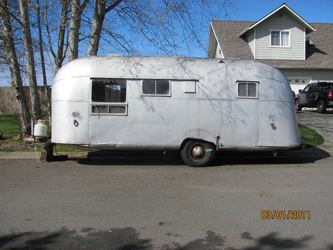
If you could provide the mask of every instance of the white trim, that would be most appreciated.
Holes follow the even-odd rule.
[[[256,33],[256,26],[254,29],[254,42],[253,40],[254,44],[254,48],[253,46],[254,54],[254,59],[256,59],[256,53],[257,55],[256,50],[256,42],[257,38]]]
[[[303,60],[306,60],[306,45],[307,47],[306,42],[306,29],[304,26],[304,33],[303,31],[304,36],[304,40],[303,43],[304,47],[303,54],[304,55]]]
[[[216,52],[219,48],[221,51],[221,58],[225,58],[224,55],[222,48],[219,43],[219,39],[218,41],[217,36],[214,28],[212,24],[212,21],[211,24],[210,22],[211,26],[216,42],[217,45],[216,48],[214,57],[216,54]]]

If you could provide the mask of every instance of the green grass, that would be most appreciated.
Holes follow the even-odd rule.
[[[299,131],[301,142],[304,145],[314,146],[318,146],[324,143],[324,139],[319,133],[312,129],[304,125],[300,124],[299,125]]]
[[[19,119],[18,115],[6,114],[1,114],[0,117],[0,133],[4,135],[2,136],[7,136],[11,137],[16,136],[19,134],[20,128],[19,123]]]
[[[0,114],[0,132],[6,140],[0,140],[0,151],[3,151],[34,150],[28,145],[25,146],[23,141],[16,138],[19,133],[20,129],[19,123],[19,119],[18,115],[6,114]],[[322,136],[314,130],[306,126],[299,124],[299,131],[301,142],[302,144],[312,146],[317,146],[323,144],[324,140]],[[64,145],[57,145],[55,149],[59,152],[72,152],[85,151],[89,151],[89,149],[85,149]]]

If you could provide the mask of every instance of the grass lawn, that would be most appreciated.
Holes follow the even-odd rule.
[[[0,140],[0,151],[15,151],[21,148],[24,150],[29,150],[29,145],[27,148],[21,147],[24,143],[22,140],[15,139],[19,133],[20,129],[19,124],[19,120],[18,115],[4,114],[0,114],[0,132],[5,139],[6,140]],[[322,136],[314,130],[306,126],[299,124],[299,132],[302,144],[312,146],[318,146],[324,143],[324,140]],[[78,149],[70,146],[58,145],[57,147],[57,151],[62,152],[72,152],[80,150],[86,150],[84,149]]]
[[[34,145],[31,143],[27,143],[22,140],[17,138],[20,132],[19,120],[19,116],[14,114],[0,114],[0,133],[4,139],[0,140],[0,152],[27,151],[34,151]],[[70,152],[83,151],[87,151],[87,149],[83,149],[64,145],[57,145],[55,149],[59,152]]]
[[[6,114],[1,114],[0,117],[0,133],[5,137],[11,137],[16,136],[19,134],[20,128],[19,123],[19,119],[18,115]]]
[[[300,124],[299,125],[299,132],[301,140],[301,143],[305,145],[316,146],[318,146],[324,143],[324,139],[319,133],[312,129],[304,125]]]

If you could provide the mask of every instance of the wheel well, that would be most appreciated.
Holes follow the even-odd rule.
[[[184,139],[179,148],[181,151],[189,141],[193,141],[204,142],[212,144],[216,149],[216,144],[212,142],[200,139],[194,138],[187,138],[185,139]]]

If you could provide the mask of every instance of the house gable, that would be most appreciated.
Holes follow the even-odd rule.
[[[286,4],[282,4],[282,5],[264,17],[258,21],[254,23],[241,32],[239,36],[241,36],[248,32],[248,31],[252,29],[269,18],[282,10],[287,14],[288,13],[289,15],[294,17],[295,19],[296,20],[301,23],[306,27],[306,33],[309,33],[316,30],[314,28],[311,24],[308,23],[295,12],[287,5]]]
[[[208,51],[208,57],[211,58],[217,57],[228,58],[255,59],[281,69],[310,69],[333,70],[333,48],[332,44],[333,38],[333,24],[329,23],[307,23],[283,4],[278,10],[274,11],[259,21],[223,21],[219,20],[211,21],[210,36]],[[286,29],[290,30],[291,37],[297,37],[290,42],[290,48],[277,48],[275,52],[270,46],[270,31],[273,29],[281,30]],[[215,52],[221,50],[222,52],[220,56],[216,56]],[[311,38],[311,42],[306,42],[307,38]],[[259,35],[261,32],[266,34]]]
[[[250,41],[253,40],[254,45],[251,46],[254,47],[253,54],[255,59],[266,59],[289,60],[305,60],[306,28],[303,24],[296,19],[283,9],[275,13],[263,22],[254,27],[252,32],[248,32],[242,36],[246,36],[248,41],[249,41],[248,37],[250,37]],[[283,45],[276,46],[272,45],[272,36],[273,32],[278,34],[282,32],[287,34],[284,47]],[[251,35],[254,33],[254,36]]]

